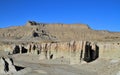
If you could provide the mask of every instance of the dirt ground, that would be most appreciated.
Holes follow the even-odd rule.
[[[14,61],[14,63],[16,66],[20,66],[23,67],[19,69],[19,71],[11,75],[120,75],[120,60],[118,59],[109,59],[99,58],[96,60],[90,63],[83,63],[85,62],[78,64],[63,64],[55,62],[56,61],[60,60],[61,59],[47,60],[39,60],[39,55],[27,54],[17,54],[13,55],[9,55],[9,57],[12,57]],[[6,55],[2,53],[1,55]]]

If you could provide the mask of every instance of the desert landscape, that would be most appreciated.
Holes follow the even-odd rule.
[[[40,23],[33,21],[28,21],[25,25],[3,28],[0,29],[0,75],[120,75],[120,32],[114,32],[103,30],[98,30],[90,29],[92,28],[87,25],[83,24],[54,24]]]

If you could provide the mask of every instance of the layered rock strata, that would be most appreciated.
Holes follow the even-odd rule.
[[[98,58],[99,54],[99,50],[98,46],[94,43],[85,41],[72,41],[70,42],[53,43],[46,43],[36,44],[32,43],[27,45],[17,45],[14,47],[13,54],[22,53],[38,54],[39,56],[39,58],[40,60],[45,59],[55,59],[60,58],[65,59],[69,59],[69,63],[80,63],[82,61],[90,62]]]

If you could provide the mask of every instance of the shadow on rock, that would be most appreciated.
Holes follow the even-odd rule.
[[[18,72],[19,71],[25,68],[26,67],[16,66],[15,64],[15,68]]]

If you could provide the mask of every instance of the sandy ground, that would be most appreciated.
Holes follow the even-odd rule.
[[[59,60],[61,59],[49,60],[39,60],[39,55],[27,54],[17,54],[13,55],[9,55],[9,57],[12,57],[14,61],[14,64],[17,66],[21,66],[22,68],[17,72],[11,75],[120,75],[120,61],[119,59],[115,60],[117,59],[106,59],[100,58],[95,61],[94,61],[90,63],[84,63],[71,65],[69,64],[60,63],[54,62]],[[7,53],[0,52],[0,56],[5,56]]]

